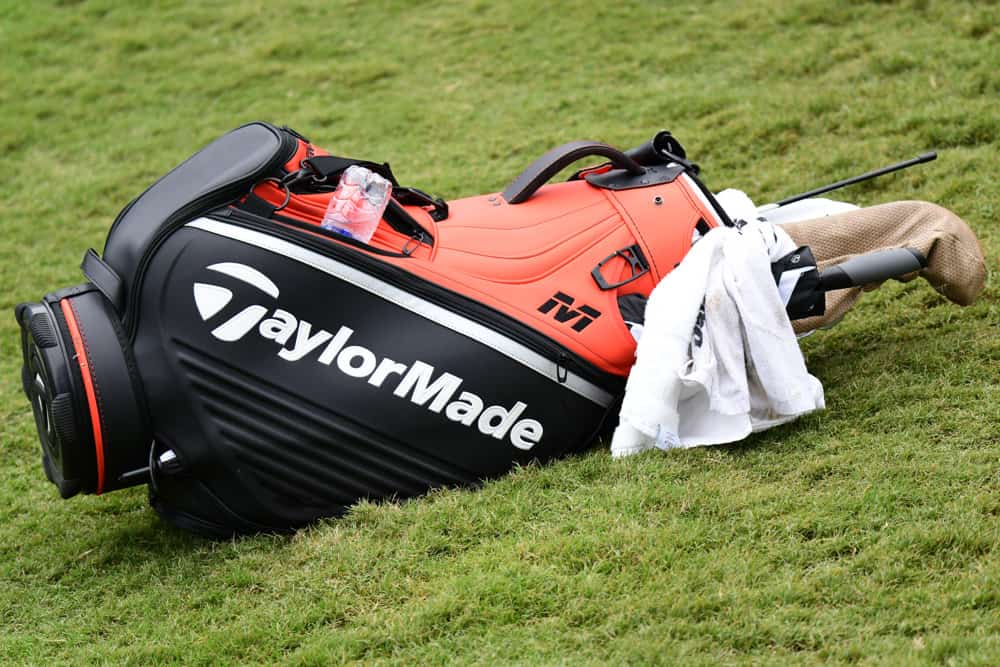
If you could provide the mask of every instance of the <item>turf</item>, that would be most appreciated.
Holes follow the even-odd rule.
[[[389,160],[402,179],[449,198],[500,189],[529,161],[557,143],[585,137],[630,147],[665,126],[684,140],[712,187],[741,187],[762,203],[930,149],[942,151],[939,161],[841,193],[862,205],[910,197],[935,201],[962,214],[978,232],[991,268],[1000,261],[1000,9],[995,2],[619,2],[615,3],[455,2],[28,3],[0,0],[0,311],[0,430],[0,662],[7,664],[464,663],[999,664],[1000,654],[1000,296],[994,280],[978,304],[963,310],[946,303],[924,283],[892,284],[866,297],[838,328],[803,341],[808,364],[826,385],[828,410],[731,446],[612,460],[604,447],[553,465],[525,467],[478,490],[447,490],[405,503],[361,504],[348,515],[293,535],[209,543],[158,521],[140,489],[62,502],[42,475],[31,412],[19,388],[20,351],[12,306],[82,279],[76,267],[86,247],[100,247],[117,211],[154,179],[216,135],[257,117],[291,125],[340,154]]]

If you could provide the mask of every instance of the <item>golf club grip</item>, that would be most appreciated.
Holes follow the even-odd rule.
[[[894,248],[864,254],[823,270],[820,275],[821,286],[824,291],[830,291],[882,282],[888,279],[919,271],[927,265],[927,259],[919,252],[909,248]]]

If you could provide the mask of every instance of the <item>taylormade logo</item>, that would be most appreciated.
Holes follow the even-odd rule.
[[[314,361],[337,369],[346,376],[365,380],[374,387],[393,386],[392,394],[467,427],[476,427],[480,433],[501,440],[507,438],[516,448],[530,450],[543,436],[543,425],[535,419],[520,419],[528,405],[518,400],[511,408],[488,404],[478,395],[469,391],[459,391],[464,380],[446,371],[436,375],[435,367],[418,359],[408,366],[388,358],[378,358],[370,349],[358,344],[350,344],[354,330],[343,325],[333,333],[324,329],[314,330],[314,324],[278,307],[272,311],[261,305],[249,305],[211,330],[212,335],[222,341],[233,342],[242,338],[255,328],[260,336],[281,345],[277,355],[288,362],[297,362],[316,352]],[[226,262],[210,265],[206,269],[233,277],[276,299],[279,295],[278,286],[260,271],[243,264]],[[221,286],[197,282],[193,287],[195,304],[201,318],[207,321],[219,313],[233,298],[232,291]]]

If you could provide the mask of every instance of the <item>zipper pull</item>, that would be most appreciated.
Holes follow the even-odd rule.
[[[567,363],[569,362],[569,358],[564,352],[559,352],[556,362],[556,378],[559,383],[563,384],[567,381],[568,373]]]
[[[402,254],[407,257],[411,255],[419,246],[425,242],[425,233],[421,230],[417,230],[407,241],[401,250]]]

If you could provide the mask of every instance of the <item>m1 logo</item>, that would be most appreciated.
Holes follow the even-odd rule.
[[[601,316],[601,312],[587,305],[581,305],[576,308],[572,308],[575,301],[574,297],[561,292],[557,292],[539,307],[538,311],[544,314],[548,314],[554,311],[553,318],[560,323],[566,323],[576,319],[576,321],[571,327],[574,331],[581,332],[595,320]]]

